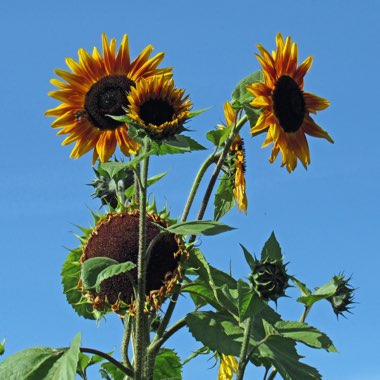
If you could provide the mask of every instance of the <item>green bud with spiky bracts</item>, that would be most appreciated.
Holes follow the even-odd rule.
[[[286,266],[282,262],[256,261],[249,278],[253,286],[256,291],[263,299],[267,301],[271,300],[276,302],[278,298],[285,295],[285,291],[289,285],[288,281],[289,277],[286,271]]]
[[[118,193],[122,193],[131,186],[134,182],[134,175],[132,170],[126,169],[118,172],[112,176],[107,171],[102,169],[100,164],[96,170],[94,167],[94,170],[96,177],[89,185],[94,187],[94,193],[91,195],[95,198],[99,198],[103,205],[108,205],[114,209],[116,209],[118,205]]]
[[[342,313],[348,312],[350,313],[351,306],[354,302],[354,292],[355,290],[349,282],[351,279],[351,277],[345,279],[343,274],[334,277],[335,282],[338,284],[336,289],[335,294],[328,298],[327,299],[330,303],[336,316],[339,317],[339,315],[346,316]]]

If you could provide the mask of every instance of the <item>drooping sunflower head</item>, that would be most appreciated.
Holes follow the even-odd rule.
[[[329,107],[329,101],[304,91],[304,77],[312,65],[312,56],[306,59],[298,66],[298,49],[289,36],[284,40],[280,33],[276,38],[277,49],[270,54],[263,46],[258,45],[260,55],[256,54],[257,58],[262,66],[264,81],[251,84],[246,88],[256,97],[250,104],[254,107],[262,108],[263,110],[255,125],[251,130],[251,134],[257,134],[263,131],[268,131],[263,147],[273,144],[270,162],[274,162],[280,150],[282,155],[282,164],[290,172],[296,168],[298,158],[306,169],[310,162],[310,154],[306,135],[323,138],[333,143],[333,141],[326,131],[319,127],[309,115]]]
[[[127,211],[123,212],[113,212],[96,216],[96,222],[94,227],[90,229],[82,229],[86,234],[81,238],[82,246],[71,252],[67,259],[62,272],[64,288],[68,301],[81,316],[98,319],[104,314],[110,311],[121,313],[127,309],[134,310],[134,294],[133,287],[137,282],[137,267],[127,272],[110,277],[101,282],[100,287],[96,288],[85,288],[82,269],[87,260],[97,258],[106,258],[114,260],[118,263],[131,262],[137,265],[137,261],[139,245],[139,216],[138,211]],[[178,236],[171,234],[161,234],[159,239],[155,243],[150,255],[146,272],[146,304],[148,308],[158,309],[171,292],[174,285],[181,276],[181,258],[185,250],[182,240]],[[167,221],[158,214],[148,212],[147,217],[147,246],[160,232],[158,225],[167,226]]]
[[[157,69],[165,54],[160,53],[149,59],[153,49],[151,45],[147,46],[138,56],[135,60],[131,61],[130,56],[127,35],[124,35],[119,49],[116,54],[116,39],[109,41],[104,33],[102,37],[103,53],[102,55],[95,46],[91,55],[83,49],[78,50],[79,62],[67,57],[66,62],[71,71],[56,70],[56,74],[64,80],[51,79],[51,83],[56,86],[58,90],[50,92],[50,96],[62,102],[58,107],[48,110],[44,115],[58,117],[52,124],[52,128],[60,128],[58,135],[68,135],[62,144],[76,143],[69,157],[78,158],[93,149],[93,165],[98,158],[103,162],[107,161],[115,151],[117,145],[125,155],[135,154],[139,148],[138,144],[128,136],[128,127],[126,123],[112,119],[109,115],[120,116],[125,114],[125,109],[129,105],[127,95],[141,78],[148,78],[155,75],[171,76],[171,69]]]
[[[190,110],[192,106],[188,96],[184,96],[184,90],[175,88],[173,80],[164,76],[156,76],[140,80],[136,85],[136,87],[131,89],[128,98],[130,112],[128,116],[153,139],[159,140],[173,136],[181,131],[184,123],[189,118]]]
[[[233,192],[239,211],[247,212],[248,202],[246,192],[246,186],[245,175],[246,165],[244,144],[244,140],[238,134],[235,138],[230,147],[230,150],[226,159],[226,170],[227,174],[231,179],[233,183]],[[219,128],[223,128],[231,126],[235,121],[236,117],[236,113],[235,111],[229,102],[225,102],[224,107],[224,113],[226,124],[226,126],[222,125],[218,125]]]

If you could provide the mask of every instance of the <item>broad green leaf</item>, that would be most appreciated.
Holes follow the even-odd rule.
[[[92,312],[93,310],[90,304],[81,302],[82,294],[78,286],[80,280],[81,272],[81,267],[80,258],[82,254],[82,250],[78,248],[71,251],[67,257],[63,265],[61,273],[62,278],[62,282],[67,301],[71,305],[78,315],[82,316],[87,319],[96,319]]]
[[[253,94],[248,91],[246,87],[256,82],[262,82],[264,78],[263,79],[263,74],[260,69],[244,78],[239,82],[233,92],[231,101],[232,105],[235,109],[238,109],[245,105],[249,105],[249,104],[254,98]]]
[[[81,335],[79,332],[75,337],[69,349],[56,361],[47,374],[43,379],[46,380],[76,380],[76,375],[77,365],[79,356],[81,339]]]
[[[321,332],[317,329],[305,323],[293,321],[280,321],[275,324],[275,327],[281,335],[285,337],[290,338],[298,342],[301,342],[311,347],[316,348],[320,348],[324,349],[329,352],[337,352],[330,338],[325,334]]]
[[[228,231],[235,229],[235,228],[224,224],[219,222],[208,220],[201,220],[197,221],[189,221],[177,223],[170,226],[165,229],[172,233],[182,235],[208,235],[206,236],[216,235]]]
[[[182,380],[181,369],[181,363],[179,358],[177,354],[172,349],[160,349],[160,350],[156,358],[154,369],[153,380]]]
[[[321,287],[316,290],[314,294],[312,294],[298,298],[297,301],[304,304],[308,307],[321,300],[326,299],[334,295],[337,289],[339,282],[334,278],[329,281],[329,282],[325,284]]]
[[[282,262],[282,258],[283,260],[281,249],[279,244],[275,236],[274,232],[272,232],[272,233],[267,241],[264,246],[262,251],[261,258],[262,261],[279,262],[283,263]]]
[[[253,270],[256,264],[256,260],[257,261],[251,254],[243,245],[239,243],[243,251],[246,261],[248,264],[251,270]]]
[[[229,135],[231,130],[231,126],[221,129],[212,130],[208,132],[207,131],[206,138],[210,141],[216,146],[220,146],[225,142]]]
[[[195,339],[212,350],[229,355],[239,356],[242,342],[243,340],[243,329],[238,326],[236,320],[229,315],[218,312],[217,313],[209,311],[207,312],[198,311],[187,314],[186,319],[186,323],[191,333]]]
[[[93,289],[96,285],[98,276],[103,270],[112,265],[119,264],[118,262],[114,260],[107,257],[97,257],[86,260],[82,264],[81,276],[84,289]]]
[[[253,316],[254,312],[255,300],[258,297],[256,293],[252,290],[248,284],[241,280],[238,280],[238,298],[239,318],[241,323],[248,318]]]
[[[109,362],[107,362],[101,364],[102,369],[101,368],[100,372],[103,378],[102,370],[104,371],[114,380],[124,380],[126,374],[113,364]]]
[[[214,220],[218,220],[221,218],[235,206],[235,198],[233,192],[234,185],[229,177],[224,173],[220,180],[219,185],[214,198]]]
[[[101,283],[105,280],[111,277],[117,276],[117,275],[129,272],[131,270],[137,266],[133,262],[125,262],[112,265],[109,266],[104,269],[98,274],[95,286],[96,291],[99,292],[100,290]]]
[[[4,354],[5,350],[5,337],[0,344],[0,356]]]
[[[271,336],[280,335],[273,325],[269,323],[264,319],[262,321],[264,330],[265,332],[265,336],[267,337]]]
[[[276,335],[272,335],[263,343],[258,346],[257,352],[260,358],[267,359],[278,371],[284,380],[321,380],[321,377],[318,371],[314,368],[299,361],[302,357],[297,352],[295,348],[295,343],[293,340]]]
[[[214,292],[209,283],[199,278],[186,284],[182,286],[181,292],[189,293],[192,297],[193,300],[196,304],[196,306],[203,306],[204,304],[208,304],[216,308],[216,309],[221,308],[217,300],[214,295]]]
[[[55,362],[65,353],[66,349],[54,349],[46,347],[35,347],[23,350],[5,359],[0,365],[0,379],[15,380],[39,380],[44,379]]]
[[[192,151],[204,150],[207,149],[193,139],[187,136],[183,135],[174,135],[171,139],[163,140],[159,142],[152,142],[152,149],[153,153],[157,155],[174,154],[191,152]]]

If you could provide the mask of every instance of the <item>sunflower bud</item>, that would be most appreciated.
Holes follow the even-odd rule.
[[[253,268],[249,278],[254,288],[257,292],[263,299],[267,301],[271,300],[276,302],[278,298],[285,295],[285,289],[289,286],[288,282],[289,278],[288,274],[286,273],[286,269],[285,265],[281,262],[277,262],[275,261],[271,262],[265,261],[266,262],[257,261]]]
[[[350,312],[351,306],[354,302],[354,293],[355,289],[349,284],[351,277],[345,280],[343,275],[339,275],[334,277],[334,279],[338,285],[335,294],[328,298],[327,299],[330,303],[332,307],[334,312],[337,316],[341,315],[344,316],[343,312]]]
[[[91,195],[95,198],[99,198],[103,205],[108,205],[114,209],[116,209],[118,202],[118,198],[117,194],[121,189],[125,190],[132,185],[134,180],[132,171],[127,169],[127,170],[118,172],[117,177],[111,177],[108,172],[98,167],[98,169],[94,169],[96,177],[90,185],[94,187],[94,193]]]

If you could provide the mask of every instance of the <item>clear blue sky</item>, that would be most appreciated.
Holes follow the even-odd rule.
[[[0,341],[5,335],[7,355],[34,345],[67,346],[78,330],[83,332],[83,345],[119,353],[121,325],[116,316],[110,316],[97,327],[94,322],[80,319],[66,302],[60,283],[60,269],[67,252],[64,247],[77,246],[75,224],[87,226],[91,221],[89,208],[96,209],[99,204],[90,198],[91,190],[86,184],[92,179],[91,154],[75,161],[68,158],[71,147],[60,147],[61,140],[49,126],[52,120],[43,116],[44,111],[59,104],[47,96],[55,68],[65,69],[64,57],[76,58],[78,48],[100,46],[102,31],[120,41],[124,33],[129,33],[132,57],[151,42],[157,51],[166,51],[165,66],[174,66],[176,85],[187,89],[196,108],[213,107],[192,123],[193,136],[205,144],[204,132],[223,120],[222,106],[239,80],[260,67],[254,55],[258,42],[272,51],[276,34],[290,35],[298,43],[301,60],[312,54],[315,62],[305,80],[305,90],[331,100],[331,107],[317,115],[316,120],[335,139],[335,146],[323,140],[309,139],[312,162],[307,172],[301,167],[289,175],[278,163],[268,164],[270,149],[260,149],[264,136],[252,140],[245,128],[249,206],[248,217],[235,211],[223,220],[239,229],[222,237],[203,239],[202,248],[209,261],[225,270],[231,265],[235,276],[246,277],[248,270],[239,247],[239,241],[257,254],[273,229],[281,243],[290,271],[311,286],[319,286],[341,271],[353,275],[357,304],[349,318],[336,320],[327,303],[319,305],[311,314],[308,322],[328,333],[339,350],[338,355],[301,348],[307,356],[307,362],[317,367],[327,380],[379,380],[378,284],[379,252],[378,237],[380,216],[379,105],[379,28],[380,3],[375,0],[353,1],[278,0],[269,1],[237,0],[229,2],[161,0],[157,1],[131,1],[67,0],[63,2],[42,0],[37,2],[14,0],[0,3],[1,59],[0,109],[1,113],[0,139],[1,167],[0,193],[2,201],[0,268]],[[152,167],[152,174],[169,169],[170,173],[162,184],[155,187],[159,205],[167,202],[174,216],[179,215],[196,169],[207,153],[200,152],[156,160]],[[200,358],[184,370],[184,379],[216,379],[216,368],[209,370],[213,363]],[[184,357],[199,346],[184,329],[179,339],[168,342]],[[302,308],[287,300],[280,300],[278,309],[286,318],[298,318]],[[179,311],[184,313],[187,306],[180,306]],[[93,379],[101,378],[93,372]]]

